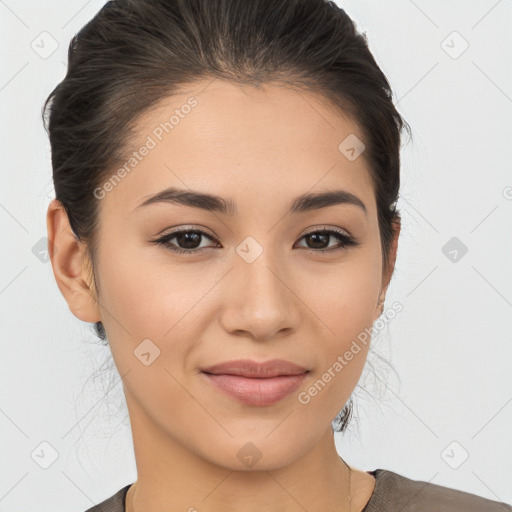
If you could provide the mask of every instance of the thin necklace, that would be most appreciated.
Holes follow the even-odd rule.
[[[349,490],[348,495],[349,505],[349,509],[348,507],[349,512],[352,512],[352,507],[351,488],[351,475],[352,471],[350,466],[346,463],[342,457],[338,455],[339,457],[343,462],[348,469],[349,473],[349,486],[348,484]]]
[[[349,512],[352,512],[352,508],[351,487],[351,474],[352,472],[350,466],[346,463],[342,457],[338,455],[339,457],[343,462],[347,468],[349,472],[349,483],[348,488],[349,486],[348,498],[349,502],[349,506],[348,508]],[[131,511],[134,512],[134,494],[137,481],[129,488],[129,491],[131,491],[131,501],[130,499],[131,507]]]

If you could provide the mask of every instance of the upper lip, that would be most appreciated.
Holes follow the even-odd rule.
[[[233,375],[254,378],[269,378],[284,375],[297,375],[305,373],[309,370],[301,366],[282,359],[276,359],[263,362],[258,362],[246,359],[240,359],[221,363],[202,369],[203,372],[211,374],[218,374]]]

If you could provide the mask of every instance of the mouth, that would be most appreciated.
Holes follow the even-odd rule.
[[[274,360],[263,363],[247,360],[238,360],[223,363],[206,368],[201,371],[203,378],[215,388],[231,398],[246,405],[263,407],[273,405],[288,396],[300,386],[309,374],[310,370],[285,360]]]
[[[283,359],[275,359],[263,362],[259,362],[247,359],[240,359],[238,360],[228,361],[200,369],[206,373],[215,375],[219,374],[243,376],[249,378],[268,378],[282,376],[288,376],[299,375],[308,371],[305,367],[299,365]]]
[[[247,405],[263,407],[273,405],[295,391],[305,379],[309,372],[307,372],[297,375],[285,375],[267,378],[250,378],[236,375],[216,374],[209,374],[205,372],[201,372],[208,382],[227,395],[232,398]]]

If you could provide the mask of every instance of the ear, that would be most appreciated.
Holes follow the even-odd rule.
[[[384,302],[388,287],[395,269],[398,246],[398,241],[401,228],[401,219],[399,218],[393,222],[393,237],[389,251],[388,268],[383,268],[382,287],[379,296],[379,302],[376,308],[376,314],[374,321],[382,314],[384,307]]]
[[[47,215],[48,249],[49,255],[57,284],[71,311],[76,317],[85,322],[91,322],[102,321],[93,282],[90,262],[86,255],[84,243],[78,240],[72,230],[65,210],[61,202],[53,198],[48,208]]]

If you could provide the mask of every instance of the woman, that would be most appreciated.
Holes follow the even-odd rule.
[[[344,432],[351,417],[351,396],[364,367],[369,347],[367,332],[384,311],[385,296],[394,270],[400,226],[398,210],[401,130],[409,127],[394,108],[389,84],[348,15],[333,3],[319,0],[120,0],[109,2],[70,42],[68,73],[46,101],[56,199],[49,205],[47,219],[50,255],[56,280],[72,312],[81,320],[94,323],[98,336],[109,344],[123,384],[131,422],[138,478],[88,512],[230,511],[387,511],[410,510],[477,511],[512,510],[508,505],[430,483],[415,481],[388,470],[362,471],[347,464],[336,452],[334,431]]]

